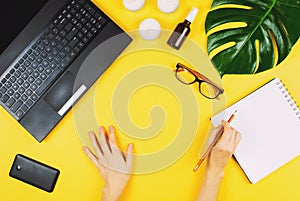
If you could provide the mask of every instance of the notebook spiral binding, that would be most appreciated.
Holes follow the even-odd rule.
[[[296,103],[291,95],[286,88],[284,84],[280,81],[279,81],[276,83],[279,88],[279,91],[280,89],[283,95],[284,93],[284,97],[287,101],[292,109],[295,113],[299,120],[300,120],[300,111],[299,107]]]

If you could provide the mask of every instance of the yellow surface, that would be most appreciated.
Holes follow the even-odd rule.
[[[174,68],[174,62],[179,59],[171,53],[146,50],[134,52],[119,58],[83,98],[66,116],[42,143],[37,143],[4,109],[0,108],[0,122],[1,128],[0,147],[0,200],[7,201],[84,201],[100,200],[103,182],[97,170],[81,150],[82,145],[78,133],[86,144],[85,132],[89,130],[96,130],[97,124],[106,125],[117,124],[119,144],[124,148],[128,142],[134,142],[136,154],[153,154],[158,157],[151,158],[143,164],[135,164],[138,168],[121,200],[140,201],[156,200],[163,201],[173,201],[194,200],[200,188],[204,167],[200,168],[197,173],[193,173],[192,169],[198,159],[198,154],[208,128],[209,118],[212,114],[235,102],[264,83],[275,77],[279,77],[285,84],[296,101],[300,103],[299,82],[300,71],[299,62],[300,45],[299,40],[290,54],[283,63],[271,70],[257,75],[225,75],[222,80],[226,93],[218,103],[206,100],[199,94],[196,87],[188,87],[181,84],[173,77],[165,83],[150,84],[152,80],[146,76],[144,80],[139,77],[130,82],[125,80],[141,72],[143,76],[151,66],[160,73],[149,72],[149,76],[159,76],[170,73],[170,76],[175,76],[166,67]],[[219,200],[230,201],[279,201],[284,200],[293,201],[300,200],[299,182],[300,178],[299,170],[300,158],[298,157],[256,184],[250,184],[237,163],[232,158],[227,167],[219,195]],[[200,12],[192,26],[192,31],[189,37],[205,49],[206,39],[204,31],[204,23],[211,1],[182,1],[178,10],[171,14],[163,14],[156,7],[156,1],[147,1],[143,9],[136,12],[129,12],[122,5],[122,0],[96,0],[97,5],[101,8],[124,29],[129,32],[138,29],[139,23],[147,17],[154,17],[160,22],[163,29],[173,30],[178,21],[182,21],[192,6],[197,6]],[[17,153],[21,153],[60,169],[61,173],[53,193],[48,193],[18,181],[8,176],[9,171],[14,158]],[[125,123],[129,119],[116,121],[117,115],[124,115],[125,110],[118,103],[123,104],[130,97],[127,104],[129,116],[135,127],[126,127]],[[177,156],[164,165],[164,158],[160,158],[161,150],[175,144],[174,152],[168,152],[166,156]],[[182,123],[184,115],[183,104],[189,105],[188,110],[195,106],[198,111],[191,113],[187,125]],[[134,91],[134,85],[127,88],[131,93],[132,97],[125,93],[122,82],[133,84],[140,84],[144,82],[145,86]],[[182,127],[186,133],[187,139],[182,138],[181,144],[175,143]],[[138,33],[133,31],[133,38],[139,43]],[[211,76],[215,75],[213,70],[206,69]],[[157,161],[162,166],[156,166],[151,163]],[[195,63],[188,58],[187,63]],[[182,61],[187,60],[181,55]],[[287,132],[297,132],[292,131],[287,128]],[[130,48],[135,48],[133,43]],[[173,91],[174,86],[178,91]]]

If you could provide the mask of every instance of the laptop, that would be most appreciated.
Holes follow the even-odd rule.
[[[14,0],[9,0],[1,7],[0,18],[1,25],[0,42],[0,105],[34,137],[37,141],[41,142],[66,114],[72,107],[131,42],[132,38],[125,33],[122,29],[89,0],[28,0],[24,1]],[[98,47],[97,62],[88,67],[90,73],[84,74],[85,70],[81,69],[83,63],[90,53]],[[111,40],[111,42],[103,46],[101,51],[101,45]]]

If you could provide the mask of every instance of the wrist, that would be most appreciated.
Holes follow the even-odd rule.
[[[118,201],[120,195],[119,194],[115,192],[111,192],[110,189],[111,188],[109,188],[105,186],[104,186],[102,190],[102,196],[101,201]]]
[[[205,173],[208,178],[213,178],[221,180],[224,176],[224,169],[218,168],[207,168]]]

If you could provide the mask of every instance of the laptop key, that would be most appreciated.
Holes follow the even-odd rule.
[[[6,87],[9,88],[13,85],[12,84],[10,81],[7,81],[5,84]]]
[[[79,31],[77,35],[78,37],[78,38],[82,39],[80,38],[84,37],[84,34],[80,32]],[[80,29],[81,29],[81,28],[80,27]]]
[[[22,85],[26,88],[28,88],[30,85],[27,81]]]
[[[79,10],[81,7],[79,4],[75,4],[74,8],[75,6],[75,9]]]
[[[14,93],[14,90],[10,89],[7,91],[8,96],[9,94],[11,97]]]
[[[94,18],[92,17],[91,16],[90,21],[93,25],[94,24],[98,21]]]
[[[13,112],[16,112],[23,103],[21,100],[19,100],[13,104],[11,108],[12,113]]]
[[[101,29],[102,28],[102,24],[101,24],[97,22],[95,26],[97,27],[95,28]]]
[[[78,0],[78,2],[80,5],[84,5],[85,4],[85,0]]]
[[[47,75],[51,74],[52,70],[48,68],[45,70],[45,72]]]
[[[19,70],[22,72],[24,72],[26,69],[23,65],[19,67]]]
[[[47,78],[47,75],[43,73],[40,75],[40,77],[43,81],[44,80]]]
[[[10,74],[6,74],[5,78],[8,79],[10,78]]]
[[[77,12],[73,7],[70,11],[71,14],[75,15]]]
[[[16,77],[14,76],[12,76],[12,78],[11,76],[9,80],[13,83],[16,81]]]
[[[86,10],[82,8],[78,11],[83,15],[86,13]]]
[[[85,25],[87,29],[91,29],[92,28],[92,24],[88,22],[89,23],[85,23],[87,24]]]
[[[71,48],[75,47],[78,42],[79,42],[79,38],[78,37],[74,37],[70,43],[69,44],[70,48]]]
[[[49,62],[53,61],[54,57],[51,55],[49,55],[47,59]]]
[[[16,99],[19,99],[20,97],[20,95],[17,91],[14,95],[15,100]]]
[[[41,55],[41,56],[43,59],[47,58],[48,54],[46,52],[42,52]]]
[[[32,65],[32,69],[33,67],[34,69],[38,67],[38,64],[36,63],[32,63],[31,67]]]
[[[73,18],[71,19],[71,23],[75,25],[78,21],[77,19]]]
[[[29,74],[32,74],[33,70],[32,68],[29,68],[25,71]]]
[[[20,64],[18,64],[18,63],[14,65],[14,68],[17,69],[19,68]]]
[[[41,79],[37,78],[35,82],[35,84],[40,85],[41,85],[42,81]]]
[[[84,15],[86,19],[90,19],[91,17],[92,16],[88,13],[87,13]]]
[[[52,48],[49,46],[48,47],[47,46],[45,50],[47,51],[45,52],[51,53],[52,52]]]
[[[37,101],[38,97],[36,94],[32,94],[31,98],[33,101]]]
[[[7,91],[6,87],[3,86],[0,90],[1,93],[5,93]]]
[[[62,29],[68,22],[64,17],[59,23],[57,26],[58,29]]]
[[[35,79],[31,76],[28,78],[28,81],[31,83],[33,83]]]
[[[16,114],[20,119],[24,114],[20,109]]]
[[[21,96],[21,98],[23,101],[27,101],[28,100],[28,96],[24,94]]]
[[[39,77],[40,73],[37,71],[36,70],[33,74],[34,79],[35,78]]]
[[[73,28],[68,34],[66,37],[66,39],[70,41],[78,32],[78,29],[77,28]]]
[[[41,65],[40,67],[39,65],[38,70],[40,73],[44,71],[44,69]]]
[[[15,71],[15,69],[12,69],[8,72],[11,74],[13,74]]]
[[[38,95],[42,95],[43,92],[54,82],[61,72],[61,70],[57,68],[56,68],[53,72],[44,82],[36,91],[37,96]]]
[[[32,95],[33,91],[30,89],[29,88],[26,92],[27,95],[30,96]]]
[[[16,91],[19,87],[19,85],[17,84],[13,84],[12,89],[14,89]]]
[[[72,17],[72,16],[69,12],[66,16],[66,18],[70,20]]]
[[[29,99],[26,101],[26,105],[30,106],[29,107],[33,105],[33,101]]]
[[[37,89],[37,85],[35,84],[33,84],[29,87],[34,91]]]
[[[30,66],[32,64],[28,61],[25,61],[24,64],[26,67]]]
[[[25,80],[30,76],[26,73],[24,73],[24,75],[23,73],[21,77]]]
[[[5,103],[7,107],[10,107],[17,101],[13,98],[11,98]]]
[[[34,43],[31,48],[34,49],[38,48],[37,47],[36,43],[35,45]]]
[[[20,71],[16,71],[14,74],[16,78],[17,76],[17,78],[20,77],[21,73]]]
[[[57,65],[55,63],[51,63],[50,66],[52,69],[56,68]]]
[[[24,105],[21,107],[21,109],[23,112],[27,112],[28,108],[29,110],[28,106]]]
[[[6,93],[3,97],[2,95],[1,101],[4,103],[6,103],[9,98],[9,97]]]
[[[30,54],[29,59],[31,62],[34,61],[35,57],[31,55]]]
[[[17,80],[17,82],[20,86],[21,85],[24,83],[24,80],[20,78]]]
[[[42,63],[43,66],[46,67],[50,64],[49,63],[47,60],[44,60]]]
[[[71,50],[72,49],[68,46],[67,45],[64,49],[64,52],[69,53]]]
[[[38,57],[36,60],[38,64],[41,64],[43,60],[41,57]]]
[[[19,64],[23,64],[24,62],[23,58],[22,60],[21,58],[18,62]]]
[[[22,87],[21,86],[18,90],[22,95],[25,91],[26,90]]]

